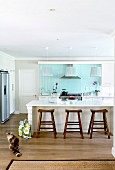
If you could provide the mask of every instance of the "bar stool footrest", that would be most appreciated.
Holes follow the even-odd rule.
[[[51,127],[40,127],[40,129],[54,129]]]
[[[93,129],[105,129],[102,127],[93,127]]]

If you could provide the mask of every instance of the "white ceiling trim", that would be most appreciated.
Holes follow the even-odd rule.
[[[110,56],[106,57],[71,57],[71,59],[68,58],[68,61],[71,61],[69,62],[74,61],[114,61],[114,57],[108,57]],[[47,57],[38,57],[34,58],[15,58],[15,60],[32,60],[43,61],[47,62],[48,61],[53,61],[54,59],[55,63],[57,61],[66,61],[67,60],[67,57],[60,57],[62,58],[58,57],[49,57],[47,60]]]
[[[114,63],[114,61],[109,61],[105,60],[107,61],[101,60],[102,61],[97,60],[99,61],[89,60],[91,61],[87,60],[82,61],[78,60],[80,61],[75,61],[71,60],[73,61],[38,61],[38,64],[99,64],[110,63]]]

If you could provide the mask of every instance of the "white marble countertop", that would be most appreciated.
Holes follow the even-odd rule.
[[[89,96],[83,96],[81,97],[88,98],[114,98],[114,96],[105,96],[99,95],[97,96],[93,95],[95,96],[91,95]]]
[[[52,102],[54,101],[49,101],[45,100],[47,101],[39,100],[33,100],[26,104],[27,107],[38,106],[52,106],[57,107],[55,106],[60,107],[68,106],[73,107],[71,106],[76,107],[90,107],[88,106],[97,107],[95,106],[99,107],[102,107],[107,106],[105,107],[110,107],[114,106],[114,104],[113,100],[107,101],[93,100],[95,101],[91,100],[87,100],[89,101],[85,100],[84,101],[72,100],[62,101],[61,99],[57,99],[59,100]]]
[[[112,95],[108,96],[110,95],[97,95],[99,96],[93,95],[82,95],[82,97],[87,98],[87,97],[90,98],[114,98],[114,96]],[[57,97],[57,98],[61,95],[54,95],[56,96],[50,95],[40,95],[37,97]]]

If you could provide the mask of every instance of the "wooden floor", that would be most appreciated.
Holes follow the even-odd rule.
[[[28,159],[33,160],[31,159],[42,160],[63,160],[84,159],[113,159],[113,157],[111,153],[113,140],[111,135],[111,139],[108,139],[106,135],[97,132],[93,133],[93,139],[89,139],[89,135],[88,134],[84,134],[85,139],[81,139],[80,134],[78,133],[67,133],[67,138],[63,140],[63,134],[58,132],[56,140],[55,138],[54,140],[53,134],[50,132],[41,133],[39,138],[34,138],[36,137],[27,140],[20,137],[20,151],[22,154],[22,156],[18,158],[8,149],[8,142],[6,138],[6,132],[12,131],[15,135],[18,135],[18,128],[19,122],[20,120],[24,120],[27,116],[26,114],[20,114],[16,115],[12,115],[10,120],[5,123],[6,124],[0,125],[0,170],[5,170],[6,166],[7,166],[11,159]]]

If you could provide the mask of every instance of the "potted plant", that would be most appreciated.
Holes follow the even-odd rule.
[[[95,87],[95,93],[97,97],[99,95],[97,94],[101,91],[97,90],[97,83],[98,85],[97,81],[94,81],[93,84]]]
[[[101,92],[99,90],[95,90],[96,97],[97,95],[98,97],[98,93]]]

